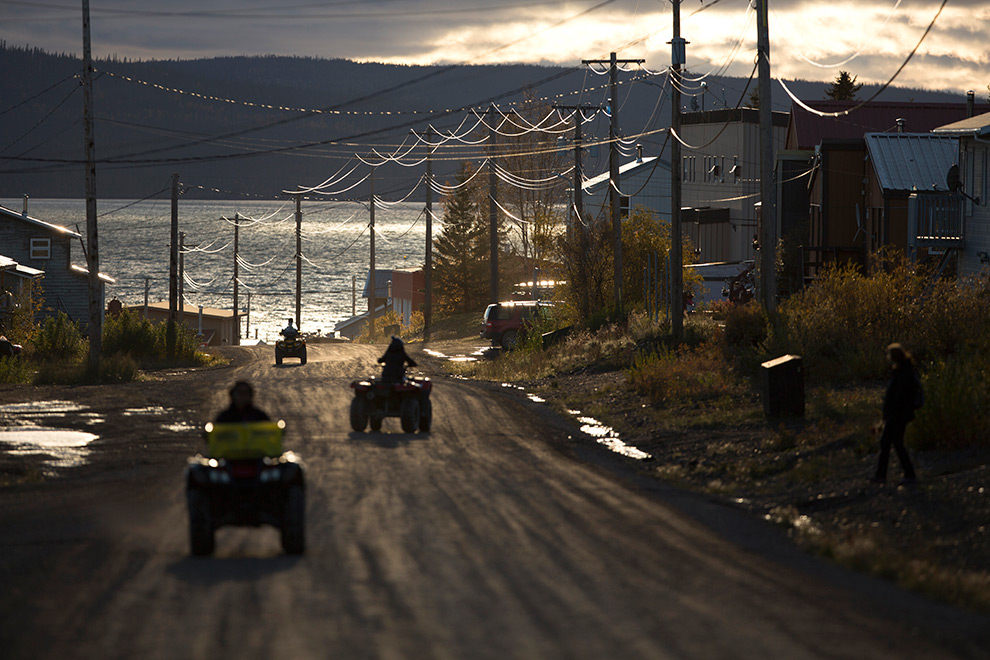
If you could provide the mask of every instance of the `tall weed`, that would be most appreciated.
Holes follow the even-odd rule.
[[[60,311],[53,317],[46,317],[39,330],[32,338],[31,343],[33,350],[42,360],[59,361],[73,361],[81,358],[86,348],[87,343],[83,336],[77,323],[71,320],[65,313]]]
[[[925,402],[923,407],[917,411],[914,423],[908,426],[909,438],[913,438],[914,446],[923,449],[955,450],[972,446],[990,444],[990,357],[985,349],[966,354],[955,354],[937,362],[922,376],[925,390]]]

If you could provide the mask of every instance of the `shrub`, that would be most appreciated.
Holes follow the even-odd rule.
[[[81,358],[87,344],[76,322],[70,320],[66,314],[60,311],[56,316],[46,318],[42,324],[40,329],[31,340],[31,346],[40,359],[46,361],[73,361]]]
[[[990,332],[990,285],[986,278],[961,282],[945,280],[930,282],[925,270],[903,261],[884,260],[879,254],[880,267],[867,277],[851,266],[829,268],[815,283],[781,304],[781,321],[788,350],[804,356],[808,374],[827,381],[880,378],[886,375],[885,347],[894,340],[903,343],[924,363],[966,350]]]
[[[984,348],[966,355],[956,354],[936,363],[922,376],[925,390],[925,404],[916,414],[915,422],[909,426],[909,436],[917,448],[951,450],[990,443],[990,358]]]
[[[0,383],[26,383],[30,382],[32,373],[26,360],[19,358],[0,357]]]
[[[712,342],[691,349],[684,347],[678,350],[663,348],[656,352],[638,355],[627,372],[627,380],[634,390],[650,399],[656,406],[677,402],[709,400],[741,393],[742,385],[723,357],[716,343]]]
[[[159,331],[156,326],[136,312],[124,310],[116,318],[112,316],[106,317],[103,328],[103,353],[106,358],[121,355],[129,355],[141,361],[154,362],[164,360],[165,346],[160,340]]]

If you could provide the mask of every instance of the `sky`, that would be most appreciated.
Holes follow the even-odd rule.
[[[404,64],[517,63],[576,65],[583,59],[606,59],[613,50],[619,58],[644,59],[647,70],[660,71],[670,64],[671,0],[281,0],[95,0],[90,0],[93,55],[133,59],[186,59],[242,55],[289,55]],[[778,78],[831,81],[844,69],[864,83],[887,83],[911,55],[911,59],[895,78],[894,85],[940,90],[975,90],[980,100],[990,95],[990,11],[988,0],[949,0],[938,15],[942,0],[770,0],[771,75]],[[756,19],[749,0],[682,0],[680,33],[687,41],[687,69],[695,74],[718,73],[748,77],[753,67],[756,45]],[[82,53],[81,0],[0,0],[0,38],[10,46],[32,46],[59,53]],[[939,14],[924,40],[925,31]]]

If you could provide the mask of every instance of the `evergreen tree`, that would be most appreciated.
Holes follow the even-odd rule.
[[[480,180],[476,175],[476,170],[470,162],[464,162],[456,175],[457,189],[444,199],[443,227],[434,242],[434,260],[433,283],[437,309],[440,313],[471,312],[479,307],[479,301],[488,301],[488,286],[486,275],[488,266],[487,227],[482,217],[480,203],[483,193]]]
[[[830,88],[826,88],[825,92],[828,97],[834,100],[855,100],[858,93],[863,86],[862,84],[856,84],[857,76],[851,76],[847,71],[841,71],[834,82],[832,83]]]

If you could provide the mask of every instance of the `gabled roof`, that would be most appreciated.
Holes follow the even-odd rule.
[[[946,174],[958,156],[958,140],[952,137],[934,135],[930,133],[914,134],[900,133],[870,133],[865,136],[869,157],[881,188],[886,191],[932,191],[947,192]]]
[[[34,225],[44,230],[62,235],[66,235],[72,238],[81,238],[81,234],[64,227],[52,224],[32,217],[24,213],[18,213],[0,205],[0,217],[18,220]]]
[[[375,298],[386,298],[388,295],[388,284],[392,278],[392,269],[375,269]],[[370,273],[366,278],[362,294],[362,297],[369,298]]]
[[[669,162],[661,160],[659,163],[654,164],[658,157],[645,157],[640,160],[636,160],[619,166],[619,173],[620,177],[642,170],[651,170],[655,167],[662,168],[669,170],[670,166]],[[607,171],[585,181],[583,185],[582,190],[589,192],[594,192],[589,190],[608,182],[610,173]]]
[[[866,133],[878,132],[891,133],[896,132],[898,119],[904,119],[903,130],[915,133],[928,132],[942,125],[964,119],[967,113],[967,103],[871,102],[847,115],[838,117],[822,117],[808,111],[795,103],[792,107],[786,147],[795,149],[812,150],[825,139],[862,139]],[[822,112],[834,113],[849,110],[859,105],[860,101],[813,100],[804,102],[809,106]],[[990,105],[979,104],[974,108],[977,113],[990,111]]]
[[[933,129],[933,132],[941,134],[948,133],[959,135],[965,135],[978,133],[982,129],[990,128],[990,112],[965,119]]]

